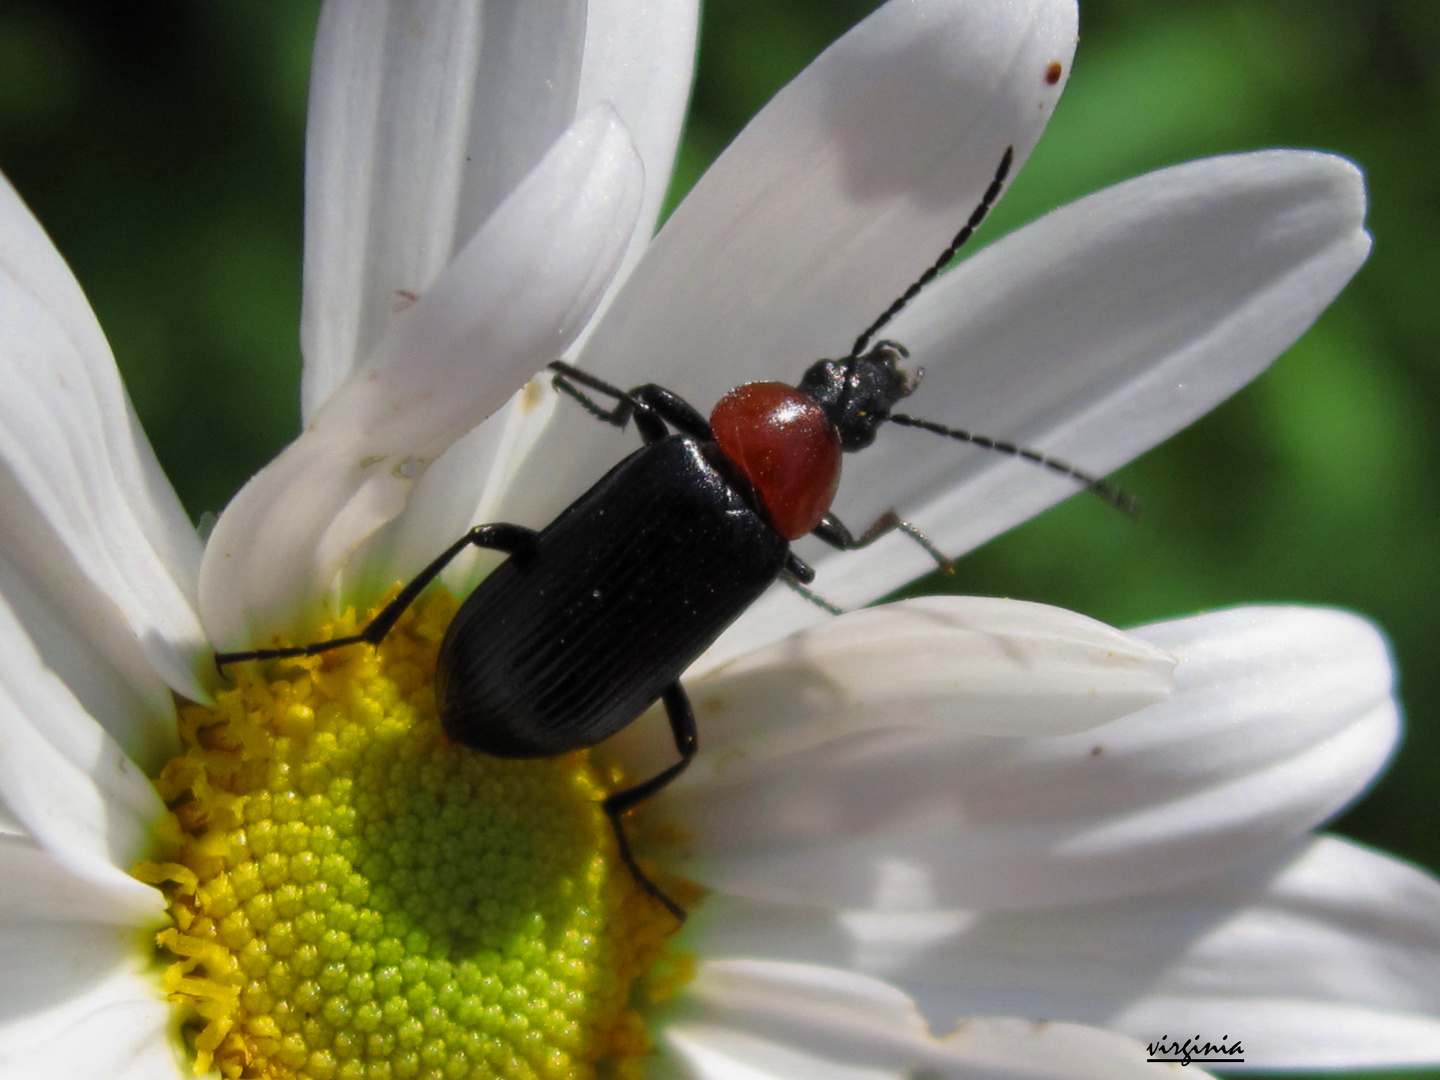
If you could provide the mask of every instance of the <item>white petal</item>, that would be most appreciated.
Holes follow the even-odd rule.
[[[1072,1025],[989,1018],[968,1020],[948,1038],[935,1039],[907,996],[881,982],[851,973],[806,965],[739,959],[706,962],[683,994],[685,1011],[663,1028],[662,1043],[687,1075],[716,1080],[814,1078],[829,1080],[901,1080],[918,1075],[970,1080],[1006,1077],[1015,1080],[1146,1077],[1155,1075],[1142,1047],[1114,1034]]]
[[[1001,5],[982,0],[909,0],[885,5],[833,45],[756,116],[671,216],[584,349],[580,362],[625,387],[651,381],[667,385],[706,411],[731,385],[759,378],[798,378],[803,365],[824,354],[843,353],[863,327],[936,257],[970,213],[990,182],[1007,146],[1015,146],[1017,168],[1037,140],[1063,84],[1045,83],[1052,62],[1068,71],[1076,34],[1076,9],[1072,0],[1019,0]],[[516,486],[514,518],[529,524],[548,522],[634,442],[605,430],[572,407],[570,422],[553,425],[527,467],[532,482]]]
[[[1248,1065],[1269,1069],[1389,1068],[1440,1064],[1440,882],[1410,865],[1338,839],[1315,838],[1239,867],[1224,877],[1191,889],[1122,905],[1092,922],[1094,929],[1120,943],[1124,973],[1107,957],[1105,978],[1083,952],[1084,931],[1066,934],[1073,963],[1065,965],[1067,976],[1096,976],[1084,993],[1073,993],[1074,1004],[1096,992],[1114,1011],[1106,1025],[1144,1039],[1146,1032],[1212,1030],[1228,1024],[1230,1032],[1245,1031]],[[1135,977],[1127,999],[1116,993],[1116,975]]]
[[[364,564],[359,573],[381,590],[391,583],[408,581],[475,523],[509,520],[504,503],[527,457],[555,412],[558,395],[543,376],[534,377],[499,410],[458,440],[419,478],[401,516],[373,536],[351,565]],[[446,570],[441,580],[457,595],[465,595],[503,558],[498,553],[474,549],[460,554]]]
[[[579,331],[618,264],[633,223],[643,183],[640,166],[623,127],[610,109],[599,105],[578,122],[454,260],[426,295],[394,319],[368,360],[328,402],[297,441],[247,485],[222,515],[207,547],[201,580],[202,611],[213,641],[227,648],[267,640],[276,632],[302,632],[355,546],[400,512],[416,477],[458,437],[495,409]]]
[[[746,771],[769,759],[884,728],[924,728],[943,734],[1026,736],[1056,735],[1090,729],[1162,700],[1173,690],[1175,660],[1161,650],[1099,622],[1059,608],[1013,600],[966,597],[926,597],[850,613],[740,659],[686,684],[704,737],[686,781],[743,782]],[[674,751],[652,737],[655,724],[636,724],[615,746],[638,776],[665,766],[662,757],[638,763],[641,746],[658,742],[663,758],[673,758]]]
[[[646,181],[636,226],[615,282],[623,281],[647,247],[665,195],[678,143],[693,71],[698,6],[691,0],[591,0],[584,19],[585,40],[576,107],[579,112],[598,102],[609,102],[624,120],[644,166]],[[397,580],[407,580],[474,523],[510,519],[507,498],[525,460],[553,413],[557,398],[546,382],[536,380],[484,423],[455,443],[416,485],[404,515],[385,530],[396,535],[375,538],[385,548],[374,557]],[[444,576],[451,589],[466,592],[495,561],[476,551],[459,557]],[[577,350],[616,291],[612,284],[595,315],[569,351]],[[506,100],[521,116],[526,140],[534,137],[523,103]]]
[[[1302,334],[1348,281],[1369,252],[1362,174],[1348,161],[1317,153],[1273,151],[1200,161],[1145,175],[1064,207],[980,253],[943,277],[885,332],[908,345],[927,375],[921,390],[898,410],[1029,446],[1103,475],[1189,424],[1247,383]],[[948,554],[959,555],[1077,490],[1075,483],[1024,462],[891,425],[873,447],[849,461],[835,512],[859,528],[892,505],[918,524]],[[930,568],[926,552],[897,534],[861,552],[838,554],[816,548],[817,590],[842,607],[867,602]],[[752,611],[751,619],[767,637],[816,621],[816,609],[776,590]],[[734,654],[722,641],[717,658]]]
[[[130,758],[146,773],[154,776],[179,749],[174,700],[169,688],[147,668],[141,670],[142,677],[134,682],[101,651],[91,627],[89,635],[58,611],[54,597],[32,581],[17,563],[0,560],[0,596],[8,604],[45,664],[63,680],[85,710],[102,724]],[[116,638],[138,653],[135,642],[122,632]],[[103,627],[105,615],[96,618]]]
[[[0,834],[0,928],[39,923],[73,923],[86,922],[129,927],[142,926],[163,920],[164,902],[157,890],[141,886],[152,895],[142,904],[118,902],[114,892],[75,875],[28,837]]]
[[[107,894],[118,910],[153,918],[160,906],[159,894],[120,870],[139,858],[149,840],[149,830],[165,810],[146,778],[41,660],[6,605],[0,600],[0,799],[33,839],[69,871]]]
[[[1251,1069],[1397,1067],[1440,1061],[1440,882],[1413,867],[1339,839],[1309,837],[1281,845],[1216,877],[1153,895],[1108,903],[1022,912],[957,911],[918,913],[841,912],[760,905],[719,896],[698,908],[689,932],[711,958],[756,956],[848,968],[889,980],[913,994],[930,1022],[942,1027],[978,1011],[1000,1011],[1102,1025],[1149,1043],[1164,1036],[1239,1039]]]
[[[579,89],[579,109],[600,101],[609,101],[626,123],[645,167],[646,189],[631,244],[616,280],[622,283],[647,249],[666,195],[688,103],[694,68],[699,12],[697,0],[591,0],[586,13],[585,42]]]
[[[325,5],[318,28],[312,74],[307,143],[305,308],[302,321],[304,416],[309,419],[378,342],[407,295],[426,292],[446,265],[574,120],[598,102],[609,102],[628,125],[649,178],[628,263],[640,256],[658,215],[679,136],[693,63],[697,8],[693,0],[597,0],[521,5],[453,0],[393,0],[383,3]]]
[[[830,737],[879,726],[933,727],[947,732],[1034,737],[1083,731],[1165,699],[1173,689],[1175,660],[1169,654],[1107,625],[1067,610],[1028,602],[982,597],[934,596],[889,604],[844,615],[709,673],[694,688],[693,696],[706,718],[711,741],[723,748],[733,739],[770,734],[782,723],[797,724],[810,720],[834,725]]]
[[[536,162],[570,117],[600,102],[609,102],[625,122],[644,166],[646,181],[638,219],[616,279],[622,281],[649,243],[672,169],[691,81],[698,9],[693,0],[591,0],[585,8],[481,5],[478,48],[463,55],[473,121],[460,160],[441,154],[442,162],[462,171],[462,181],[444,189],[461,207],[444,206],[435,185],[406,185],[403,200],[427,199],[425,213],[478,220]],[[371,155],[383,123],[347,121],[348,115],[381,109],[401,120],[414,105],[408,97],[358,96],[350,85],[388,47],[393,54],[386,79],[400,78],[395,68],[424,63],[428,38],[404,47],[385,39],[395,22],[376,19],[373,6],[348,5],[327,9],[321,25],[312,108],[311,230],[307,253],[313,273],[306,309],[307,359],[305,387],[308,414],[353,362],[347,319],[360,319],[367,288],[375,292],[374,320],[387,321],[396,305],[387,257],[404,261],[403,245],[423,246],[428,232],[414,223],[410,237],[366,224],[364,214],[388,215],[389,203],[373,205],[348,157]],[[555,404],[555,394],[537,384],[453,445],[416,484],[404,515],[373,538],[368,556],[376,575],[407,579],[474,523],[505,518],[504,500],[529,449],[540,436]],[[493,565],[479,552],[461,556],[445,576],[453,589],[472,587],[479,567]],[[352,247],[371,244],[373,287],[362,282]],[[433,127],[405,136],[438,138],[444,133]],[[382,242],[396,248],[388,256],[377,249]],[[577,35],[583,31],[583,53],[577,54]]]
[[[163,901],[158,891],[142,886],[152,901],[145,909],[118,899],[114,892],[77,877],[28,841],[0,837],[0,1019],[0,1076],[13,1077],[153,1080],[179,1075],[169,1034],[173,1019],[148,968],[152,962],[143,931],[163,924]]]
[[[0,177],[0,385],[0,556],[8,576],[23,576],[50,607],[46,617],[82,640],[89,655],[112,668],[146,706],[143,711],[116,709],[102,715],[122,740],[143,747],[161,740],[158,729],[171,718],[168,686],[197,699],[205,696],[194,674],[204,639],[192,604],[200,547],[134,416],[105,340],[68,268],[9,184]]]
[[[642,380],[677,353],[713,399],[748,372],[795,375],[797,366],[822,353],[843,352],[864,325],[855,325],[857,311],[880,311],[920,272],[966,219],[988,185],[1007,146],[1015,146],[1017,168],[1038,139],[1061,88],[1044,82],[1049,63],[1068,65],[1075,43],[1075,6],[1065,0],[1032,0],[1011,4],[923,0],[887,4],[835,43],[775,97],[731,144],[669,220],[583,358],[599,372]]]
[[[150,962],[133,929],[71,924],[46,927],[0,927],[0,950],[6,977],[0,981],[0,1074],[8,1080],[176,1080],[193,1075],[180,1064],[173,1007],[164,1001],[154,974],[146,970]]]
[[[427,292],[460,248],[571,122],[584,32],[583,3],[551,5],[543,12],[461,0],[399,0],[385,3],[325,5],[317,32],[307,132],[305,309],[302,318],[302,347],[306,361],[302,399],[307,421],[365,359],[408,297]]]
[[[1000,1018],[982,1018],[963,1020],[955,1033],[947,1039],[967,1067],[945,1075],[1005,1078],[1016,1076],[1070,1080],[1110,1077],[1154,1080],[1156,1065],[1147,1061],[1148,1047],[1096,1028],[1050,1021],[1035,1022]],[[1212,1075],[1191,1064],[1182,1075],[1204,1079]]]
[[[908,910],[958,907],[1019,908],[1081,902],[1153,891],[1205,876],[1273,842],[1300,834],[1332,815],[1368,784],[1393,748],[1399,726],[1386,644],[1367,622],[1340,612],[1298,608],[1255,608],[1216,613],[1132,632],[1178,657],[1177,690],[1168,700],[1083,734],[1029,740],[882,732],[736,769],[742,779],[683,778],[657,799],[648,814],[681,827],[690,837],[681,871],[725,892],[784,902]]]

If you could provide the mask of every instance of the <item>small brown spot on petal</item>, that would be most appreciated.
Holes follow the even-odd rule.
[[[1063,68],[1061,63],[1057,61],[1052,61],[1048,66],[1045,73],[1045,82],[1049,85],[1054,85],[1058,83],[1063,73]]]

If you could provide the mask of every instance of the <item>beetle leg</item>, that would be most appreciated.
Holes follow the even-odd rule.
[[[506,523],[476,525],[428,565],[357,634],[302,646],[215,654],[217,671],[231,663],[250,660],[265,660],[314,655],[353,644],[366,643],[378,646],[406,609],[460,552],[471,546],[501,550],[522,561],[534,551],[538,533],[529,527]]]
[[[779,578],[790,588],[804,599],[833,615],[845,614],[844,610],[806,587],[815,577],[815,570],[792,552],[788,551]]]
[[[934,545],[916,526],[900,518],[894,509],[890,509],[879,516],[857,539],[834,514],[827,514],[810,534],[840,550],[853,550],[865,547],[894,530],[902,532],[921,546],[936,562],[940,569],[948,573],[954,571],[954,562]]]
[[[807,585],[813,582],[816,576],[813,568],[797,556],[793,551],[787,551],[784,564],[781,569],[780,574],[786,581],[803,585]]]
[[[631,398],[653,411],[680,432],[701,440],[712,440],[714,436],[708,420],[687,401],[672,391],[656,384],[646,384],[629,391]]]
[[[663,693],[662,699],[681,760],[650,779],[609,796],[604,800],[603,807],[613,826],[620,857],[637,883],[680,922],[686,921],[687,913],[648,878],[635,859],[620,819],[622,815],[666,786],[688,767],[697,752],[698,744],[696,725],[691,705],[680,683],[676,682]]]

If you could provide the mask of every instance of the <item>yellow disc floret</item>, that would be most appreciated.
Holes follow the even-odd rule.
[[[483,1077],[548,1078],[638,1075],[649,1043],[637,1012],[638,983],[661,955],[675,920],[636,886],[616,855],[611,827],[600,805],[606,790],[583,752],[537,761],[502,761],[447,742],[437,720],[432,689],[435,655],[455,602],[441,592],[406,616],[378,650],[363,645],[278,664],[271,681],[240,664],[236,689],[220,692],[215,710],[190,705],[182,710],[183,754],[168,764],[157,783],[172,812],[160,831],[166,849],[135,873],[170,892],[173,925],[161,932],[164,990],[184,1011],[183,1032],[198,1072],[216,1069],[226,1077],[386,1080]],[[327,629],[326,637],[353,633],[353,616]]]

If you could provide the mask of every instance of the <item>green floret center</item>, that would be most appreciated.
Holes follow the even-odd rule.
[[[213,710],[190,705],[181,711],[185,752],[168,764],[157,783],[172,812],[161,831],[167,850],[135,874],[170,891],[172,925],[161,933],[164,990],[180,1008],[181,1034],[199,1072],[215,1068],[226,1077],[364,1078],[571,1077],[638,1075],[649,1043],[636,1007],[642,975],[652,995],[679,975],[681,964],[660,978],[652,971],[675,922],[637,888],[616,856],[611,828],[600,804],[606,789],[584,753],[533,761],[502,761],[447,742],[436,717],[432,688],[435,651],[456,605],[442,593],[405,618],[377,651],[363,645],[283,664],[269,681],[244,668]],[[327,629],[326,636],[350,633],[353,617]]]

